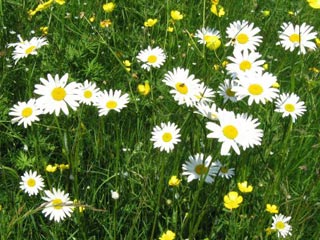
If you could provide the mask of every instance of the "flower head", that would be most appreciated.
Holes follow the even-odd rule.
[[[138,88],[138,92],[142,95],[145,96],[149,94],[151,90],[151,88],[149,82],[150,81],[145,81],[144,84],[139,84],[137,88]]]
[[[307,0],[308,3],[310,7],[314,8],[315,9],[320,9],[320,0]]]
[[[246,193],[252,192],[253,188],[252,185],[248,185],[247,181],[243,181],[245,182],[238,182],[237,184],[238,188],[241,192]]]
[[[166,232],[161,235],[161,237],[159,237],[159,240],[174,240],[176,235],[176,234],[170,230],[167,230]]]
[[[54,221],[59,222],[67,217],[70,217],[74,207],[73,208],[73,203],[69,198],[69,194],[64,192],[63,190],[57,190],[53,187],[52,191],[47,190],[43,192],[47,195],[41,198],[46,202],[42,204],[43,208],[42,212],[45,216],[45,217],[49,216],[49,219]]]
[[[224,196],[224,206],[228,209],[232,210],[233,209],[238,208],[243,201],[243,197],[238,194],[238,193],[234,191],[232,191],[227,194],[227,195]]]
[[[119,112],[124,108],[125,108],[127,104],[129,101],[129,95],[126,93],[122,95],[121,94],[121,90],[114,90],[110,89],[109,91],[103,90],[99,95],[95,104],[98,107],[99,111],[99,116],[103,116],[106,115],[112,110]]]
[[[306,110],[305,104],[302,100],[301,102],[300,99],[295,93],[288,94],[290,93],[284,93],[279,95],[279,97],[276,101],[276,107],[275,111],[278,112],[282,113],[282,117],[284,117],[291,116],[292,120],[294,123],[298,116],[302,116]]]
[[[176,21],[182,20],[183,19],[183,15],[178,11],[176,10],[172,10],[170,13],[171,18]]]
[[[147,27],[152,27],[159,21],[157,19],[153,19],[149,18],[148,20],[144,22],[144,26]]]
[[[166,59],[166,56],[163,50],[159,47],[151,48],[149,45],[148,48],[140,51],[137,57],[138,61],[143,62],[142,67],[141,65],[142,68],[147,70],[148,71],[152,68],[150,67],[159,68],[164,64],[164,63]]]
[[[204,27],[202,28],[197,30],[194,36],[194,37],[198,39],[198,43],[205,45],[206,44],[210,41],[210,38],[216,36],[214,37],[220,38],[221,36],[220,32],[218,30],[212,29],[208,27],[204,28]]]
[[[79,92],[78,90],[79,98],[79,103],[82,103],[87,105],[91,105],[97,102],[97,99],[100,93],[100,89],[98,87],[97,89],[96,83],[92,82],[90,82],[87,80],[85,80],[83,84],[79,84]]]
[[[24,128],[28,128],[27,127],[32,125],[33,122],[38,121],[39,121],[38,115],[42,114],[43,113],[41,109],[39,108],[37,103],[35,99],[31,99],[27,102],[19,102],[13,106],[10,110],[9,115],[15,117],[11,120],[13,124],[17,122],[19,126],[20,125],[23,124]]]
[[[211,12],[215,15],[219,17],[221,17],[225,15],[224,7],[220,6],[222,5],[212,4],[211,8],[210,9]]]
[[[222,178],[231,179],[235,174],[235,170],[234,168],[230,168],[226,165],[222,164],[219,160],[215,161],[214,163],[218,168],[219,169],[218,176]]]
[[[156,126],[153,128],[151,141],[153,141],[154,148],[160,148],[160,151],[164,151],[168,152],[168,153],[174,149],[174,145],[181,141],[180,138],[180,130],[176,124],[169,122],[167,123],[161,123],[160,126]]]
[[[273,214],[277,214],[279,211],[278,207],[277,206],[272,204],[273,205],[269,204],[266,204],[266,211]]]
[[[20,189],[27,193],[28,193],[29,196],[38,194],[40,190],[42,190],[44,186],[44,181],[41,175],[38,175],[36,171],[32,172],[31,169],[29,172],[25,172],[23,176],[21,176]]]
[[[234,91],[232,91],[233,87],[237,86],[239,84],[233,79],[225,79],[224,82],[219,85],[219,89],[218,94],[224,98],[223,103],[225,103],[228,101],[234,102],[238,101],[238,100],[236,96]]]
[[[40,78],[41,84],[36,84],[34,92],[39,95],[42,95],[36,100],[40,108],[46,113],[52,114],[54,112],[57,117],[61,110],[67,115],[69,114],[68,106],[75,110],[79,105],[79,99],[78,90],[79,84],[75,82],[68,83],[67,85],[68,75],[67,73],[63,75],[60,80],[59,75],[55,74],[54,79],[50,73],[47,76],[48,79]]]
[[[103,4],[103,10],[108,13],[109,13],[113,12],[116,6],[117,5],[113,2],[109,2],[105,4]]]
[[[181,181],[177,176],[171,176],[171,178],[170,178],[168,183],[169,185],[170,186],[176,187],[174,186],[179,186]]]
[[[281,214],[276,214],[276,215],[272,217],[273,221],[271,229],[276,231],[278,237],[282,237],[285,238],[288,234],[290,237],[292,228],[288,223],[290,221],[291,217],[287,217]]]

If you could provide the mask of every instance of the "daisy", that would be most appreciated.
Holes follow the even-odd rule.
[[[27,127],[32,125],[33,122],[38,121],[39,121],[38,115],[39,115],[43,113],[39,108],[37,104],[35,99],[31,99],[27,102],[19,102],[13,106],[10,110],[9,115],[15,117],[11,120],[13,124],[14,123],[18,122],[18,125],[21,125],[23,123],[24,128],[28,128]]]
[[[32,195],[36,195],[43,189],[44,185],[44,181],[41,175],[38,175],[36,171],[32,172],[31,169],[29,172],[25,172],[23,176],[21,176],[20,189],[22,190],[30,196]]]
[[[152,68],[150,67],[160,68],[164,63],[166,59],[166,56],[164,52],[160,47],[152,48],[149,45],[148,48],[140,51],[137,57],[138,61],[144,62],[143,63],[141,67],[146,70],[148,71]]]
[[[46,196],[42,197],[42,199],[47,202],[42,205],[44,208],[42,211],[46,218],[49,214],[49,219],[54,221],[59,222],[67,217],[70,217],[74,207],[73,208],[73,203],[69,198],[69,194],[64,192],[63,190],[56,190],[54,187],[52,191],[46,190],[44,192]]]
[[[179,68],[174,68],[172,72],[169,71],[165,76],[163,82],[167,85],[173,88],[170,92],[170,93],[174,95],[174,99],[178,102],[179,105],[185,104],[188,106],[193,106],[195,101],[197,103],[197,99],[196,95],[200,93],[198,92],[200,80],[194,78],[194,74],[189,76],[189,71],[190,70],[181,68],[177,67]]]
[[[278,112],[282,113],[282,117],[286,117],[290,115],[292,117],[292,121],[295,122],[295,121],[298,116],[302,116],[306,110],[305,104],[302,100],[301,102],[299,96],[293,93],[289,94],[288,93],[284,93],[279,95],[279,97],[276,101],[276,107],[275,111]]]
[[[218,160],[213,163],[219,168],[218,176],[222,178],[231,179],[235,174],[235,169],[233,168],[229,168],[228,166],[224,165]]]
[[[212,183],[214,180],[214,176],[216,176],[219,170],[219,168],[212,162],[212,158],[213,157],[209,156],[205,158],[203,153],[199,153],[194,156],[189,156],[189,160],[184,164],[182,166],[183,171],[182,175],[184,175],[188,176],[187,181],[190,182],[194,180],[201,180],[204,176],[204,181],[208,183]]]
[[[316,45],[313,40],[316,39],[317,33],[318,32],[312,32],[313,30],[313,26],[310,26],[305,23],[301,25],[293,25],[293,24],[289,22],[290,23],[283,23],[281,26],[281,31],[279,31],[279,35],[280,41],[276,43],[278,44],[276,45],[280,45],[286,50],[290,50],[291,52],[296,48],[298,48],[298,54],[305,54],[307,49],[311,50],[315,50],[316,49]]]
[[[35,87],[34,93],[42,96],[37,99],[37,102],[42,110],[46,113],[52,114],[54,112],[56,116],[59,116],[61,109],[67,116],[69,113],[68,106],[75,110],[79,106],[78,99],[79,101],[78,88],[79,84],[75,82],[70,82],[72,83],[67,84],[68,77],[68,73],[65,73],[60,80],[58,73],[54,77],[50,74],[46,75],[48,79],[40,78],[41,84],[36,84]]]
[[[126,107],[126,106],[129,101],[129,96],[126,92],[125,94],[121,95],[121,90],[115,90],[110,89],[109,92],[105,90],[101,92],[101,93],[97,98],[96,106],[99,108],[99,116],[108,115],[109,111],[113,110],[118,112],[122,109]]]
[[[37,50],[41,48],[42,46],[47,45],[48,45],[47,39],[43,37],[37,38],[38,37],[33,37],[30,41],[26,40],[23,40],[21,36],[19,35],[18,34],[19,41],[21,42],[8,44],[8,47],[14,47],[13,58],[15,61],[16,64],[20,59],[28,57],[30,55],[35,55],[37,54]]]
[[[208,27],[204,28],[204,27],[202,28],[197,30],[195,35],[193,36],[197,38],[198,38],[198,43],[205,45],[206,45],[209,40],[210,42],[210,38],[214,36],[220,38],[221,38],[221,35],[219,31],[214,29],[212,29]]]
[[[257,126],[252,124],[252,120],[250,118],[246,119],[243,115],[236,115],[232,112],[225,110],[218,111],[219,120],[219,124],[212,122],[207,122],[206,127],[208,130],[213,131],[206,136],[209,138],[217,138],[219,142],[222,142],[221,151],[220,150],[221,155],[228,155],[231,147],[239,156],[240,152],[239,146],[241,146],[245,149],[250,146],[251,147],[261,144],[262,130],[254,128]],[[258,120],[254,120],[255,123]]]
[[[240,100],[248,96],[248,105],[250,105],[254,102],[258,104],[259,103],[265,104],[267,101],[271,101],[277,97],[278,97],[279,89],[272,87],[277,81],[276,77],[269,73],[246,72],[246,73],[239,75],[238,79],[234,80],[238,83],[238,86],[234,86],[231,90],[235,92],[235,96]]]
[[[258,59],[262,56],[257,52],[251,52],[247,50],[243,50],[241,51],[237,49],[235,49],[233,53],[233,56],[228,57],[228,58],[231,62],[227,64],[226,68],[228,72],[231,76],[235,77],[239,74],[246,72],[252,71],[253,72],[257,72],[261,73],[264,70],[263,65],[265,62],[264,60],[260,60]]]
[[[213,103],[210,105],[206,104],[208,103],[201,102],[199,102],[195,104],[195,107],[198,109],[195,111],[194,112],[203,116],[211,120],[218,120],[218,109],[215,103]]]
[[[235,96],[235,92],[233,91],[232,90],[233,87],[237,86],[237,82],[235,80],[231,79],[225,79],[224,82],[219,85],[219,89],[218,94],[224,98],[223,103],[225,103],[230,100],[231,102],[235,102],[238,101],[237,97]]]
[[[281,214],[276,214],[276,215],[272,217],[273,221],[271,228],[273,230],[277,231],[277,236],[285,238],[287,235],[291,236],[291,232],[292,228],[288,223],[290,221],[291,217],[287,217]]]
[[[90,82],[87,80],[86,79],[82,85],[80,82],[79,87],[79,92],[78,92],[80,99],[79,98],[79,103],[83,103],[84,104],[89,105],[93,104],[97,102],[98,95],[100,94],[100,89],[96,87],[96,83],[92,82]]]
[[[210,102],[214,101],[211,99],[214,97],[215,91],[207,86],[202,82],[201,82],[197,85],[198,87],[197,91],[195,95],[197,102]]]
[[[230,38],[231,40],[227,45],[227,46],[232,45],[240,50],[242,50],[246,49],[251,51],[255,51],[256,49],[262,41],[262,37],[258,35],[257,35],[260,31],[259,27],[254,27],[254,24],[244,20],[242,21],[235,21],[231,23],[230,24],[227,28],[226,32],[227,34],[227,38]]]
[[[164,151],[168,152],[168,153],[174,149],[174,145],[181,141],[180,138],[180,130],[176,124],[170,122],[166,123],[161,123],[160,126],[156,126],[153,128],[151,141],[153,141],[154,148],[160,148],[160,151]]]

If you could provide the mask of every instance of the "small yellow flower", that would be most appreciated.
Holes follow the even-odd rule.
[[[69,164],[61,164],[60,163],[59,168],[61,171],[69,169]]]
[[[221,45],[221,41],[220,41],[219,37],[215,36],[210,36],[205,39],[206,43],[206,47],[210,49],[210,50],[214,50],[218,49]]]
[[[95,16],[94,15],[90,17],[89,20],[91,23],[95,21]]]
[[[112,2],[108,2],[110,3],[103,4],[103,10],[108,13],[109,13],[113,12],[116,6],[116,4]]]
[[[225,15],[225,12],[223,7],[219,5],[212,4],[210,11],[214,14],[219,17],[221,17]]]
[[[108,28],[112,23],[110,19],[107,19],[100,22],[100,27],[103,28]]]
[[[176,21],[182,20],[183,19],[183,15],[178,11],[176,10],[172,10],[170,14],[172,19]]]
[[[174,30],[174,28],[169,26],[167,29],[168,32],[173,32]]]
[[[52,173],[56,171],[58,167],[58,164],[56,164],[53,166],[50,164],[46,166],[46,170],[47,172],[51,172]]]
[[[277,82],[276,82],[272,84],[272,87],[275,88],[279,88],[280,86],[281,85]]]
[[[218,64],[214,64],[213,67],[214,70],[218,71],[220,69],[220,65]]]
[[[172,187],[178,186],[179,186],[179,185],[181,181],[181,180],[176,177],[178,176],[171,176],[171,177],[168,183],[169,185],[170,186],[174,186]]]
[[[224,67],[225,68],[229,62],[225,60],[225,61],[222,62],[222,67]]]
[[[156,24],[158,20],[157,19],[153,19],[149,18],[148,20],[144,22],[144,26],[147,27],[152,27]]]
[[[243,200],[242,196],[237,193],[238,192],[232,191],[225,195],[224,198],[224,205],[226,208],[231,210],[239,207],[239,206],[243,201]]]
[[[261,12],[263,13],[262,14],[266,17],[270,16],[270,11],[269,10],[265,10]]]
[[[176,235],[175,233],[169,230],[167,230],[167,232],[162,234],[162,236],[158,239],[161,240],[174,240]]]
[[[252,192],[253,188],[252,185],[248,185],[247,181],[243,181],[245,182],[239,182],[237,183],[238,187],[238,188],[241,192],[246,193]]]
[[[273,214],[277,214],[279,211],[277,206],[275,205],[267,204],[266,207],[266,211]]]
[[[263,64],[263,66],[264,70],[268,70],[269,66],[268,63],[267,63]]]
[[[288,11],[288,14],[290,15],[294,15],[296,14],[292,11]]]
[[[320,39],[318,37],[317,39],[316,37],[315,42],[318,48],[320,48]]]
[[[315,73],[320,73],[320,70],[319,69],[315,67],[311,67],[310,69],[309,67],[309,70]]]
[[[138,87],[138,91],[141,95],[145,96],[149,94],[151,90],[151,88],[149,82],[150,81],[145,81],[145,83],[143,84],[139,84]]]
[[[60,4],[58,5],[62,5],[65,4],[65,0],[54,0],[54,2]]]
[[[320,9],[320,0],[307,0],[309,4],[309,6],[315,9]]]
[[[41,31],[43,35],[47,35],[48,33],[48,27],[44,26],[42,27],[40,27],[40,31]]]

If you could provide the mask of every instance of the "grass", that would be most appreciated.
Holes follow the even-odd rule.
[[[210,12],[211,2],[203,0],[192,4],[186,1],[131,1],[117,0],[114,12],[104,13],[101,1],[68,1],[63,5],[56,4],[28,19],[28,10],[37,8],[38,1],[1,0],[0,5],[0,60],[1,68],[0,85],[2,90],[0,94],[0,182],[0,235],[3,239],[157,239],[169,229],[176,233],[176,239],[277,239],[276,234],[267,235],[265,229],[271,226],[273,216],[264,210],[267,203],[276,204],[284,216],[291,216],[292,236],[286,239],[320,239],[319,188],[319,139],[319,73],[309,70],[314,67],[319,69],[319,49],[302,56],[276,45],[281,24],[289,21],[295,24],[305,23],[314,26],[319,33],[319,10],[310,8],[305,1],[219,1],[227,13],[220,19]],[[186,68],[199,79],[214,90],[228,77],[223,69],[218,71],[213,68],[214,64],[221,65],[232,53],[232,47],[223,46],[227,41],[225,30],[231,22],[236,20],[248,20],[260,28],[263,41],[258,50],[269,65],[268,71],[277,77],[281,92],[295,92],[305,103],[308,111],[294,123],[275,112],[273,103],[248,106],[246,99],[235,103],[223,103],[223,98],[217,95],[215,99],[217,106],[239,113],[248,113],[259,119],[264,134],[261,146],[241,151],[241,155],[220,156],[221,144],[215,139],[206,138],[208,131],[205,126],[207,120],[193,113],[195,109],[177,104],[162,81],[166,73],[176,67]],[[99,117],[96,107],[82,105],[67,116],[41,115],[41,120],[26,129],[10,122],[9,109],[19,101],[25,101],[36,96],[33,91],[40,78],[45,78],[48,73],[53,75],[69,73],[69,81],[83,82],[87,78],[102,89],[120,89],[130,95],[130,104],[119,113],[112,111],[106,116]],[[72,200],[77,198],[86,208],[82,213],[76,208],[72,216],[59,223],[52,222],[41,213],[42,194],[30,197],[19,189],[20,176],[29,169],[36,170],[45,180],[46,189],[59,188],[69,193]],[[217,177],[211,185],[201,181],[188,182],[182,175],[182,165],[190,156],[201,152],[235,169],[236,175],[230,180]],[[41,35],[40,26],[49,26],[47,38],[50,45],[42,47],[36,56],[29,56],[15,64],[12,58],[12,48],[7,48],[8,43],[17,42],[17,33],[25,39]],[[181,130],[181,141],[170,154],[154,148],[150,140],[153,127],[167,121],[175,122]],[[136,58],[140,50],[145,49],[148,45],[162,47],[167,55],[166,63],[159,69],[144,71]],[[221,32],[222,47],[212,52],[198,43],[192,36],[202,25],[217,29]],[[254,186],[252,193],[240,193],[244,199],[240,207],[231,211],[224,207],[223,198],[230,191],[238,191],[237,183],[246,180]],[[150,82],[153,91],[148,96],[140,96],[136,88],[146,80]],[[52,173],[45,171],[47,164],[70,164],[70,169]],[[181,21],[171,22],[170,10],[178,10],[185,15]],[[168,181],[173,174],[182,179],[179,187],[168,187]],[[148,18],[157,18],[158,22],[153,28],[141,28]],[[112,24],[107,28],[100,28],[99,22],[111,18]],[[111,190],[117,190],[121,196],[117,201],[111,198]],[[130,73],[124,68],[123,60],[128,60],[132,63]],[[174,33],[167,32],[167,26],[174,26]],[[261,13],[265,10],[270,10],[270,16],[266,17]],[[90,22],[92,15],[96,20]]]

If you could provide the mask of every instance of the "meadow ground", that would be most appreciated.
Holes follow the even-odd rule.
[[[159,1],[134,0],[108,2],[92,0],[51,0],[47,2],[35,0],[0,0],[0,133],[0,239],[189,239],[276,239],[280,238],[310,240],[320,239],[320,166],[319,162],[320,58],[320,9],[304,0],[288,1],[284,0],[200,1],[169,0]]]

